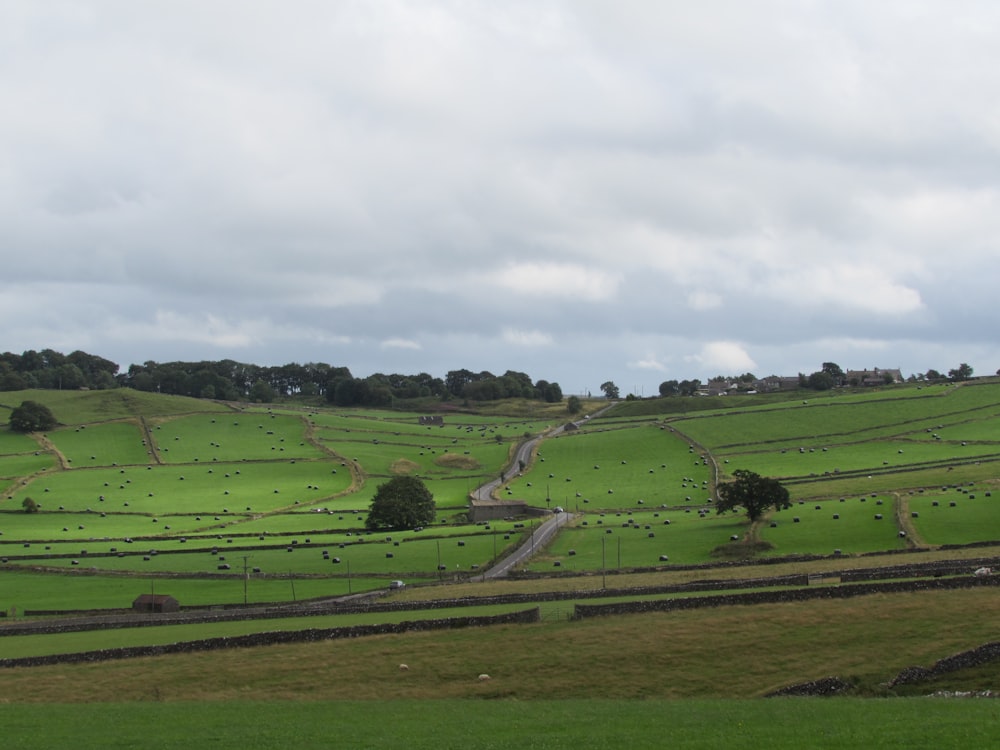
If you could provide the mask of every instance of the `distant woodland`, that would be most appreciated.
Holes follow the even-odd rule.
[[[355,378],[348,368],[324,363],[290,364],[269,367],[237,362],[232,360],[158,363],[153,361],[130,365],[126,372],[119,372],[119,365],[102,357],[78,351],[67,354],[46,350],[0,354],[0,391],[35,389],[94,390],[128,387],[136,390],[219,400],[266,402],[296,396],[317,397],[339,406],[389,406],[394,400],[432,397],[489,401],[510,398],[523,398],[555,403],[562,401],[563,395],[558,383],[541,380],[533,381],[527,374],[509,370],[501,375],[463,369],[449,371],[444,379],[424,373],[412,375],[378,373],[362,378]]]

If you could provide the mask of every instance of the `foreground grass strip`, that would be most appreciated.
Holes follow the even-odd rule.
[[[307,748],[347,747],[434,750],[490,748],[494,750],[586,750],[613,747],[712,750],[723,747],[789,750],[858,747],[963,748],[995,746],[1000,735],[995,701],[963,701],[919,698],[884,701],[786,699],[762,701],[654,701],[621,702],[602,700],[536,701],[455,701],[323,702],[129,703],[0,707],[6,747],[19,749],[73,747],[78,750],[128,748],[190,748],[192,744],[220,749],[288,747]],[[471,680],[468,693],[474,697],[480,685]]]
[[[474,697],[530,700],[602,698],[613,699],[745,698],[765,695],[781,688],[833,675],[849,680],[862,695],[890,695],[883,684],[912,665],[931,666],[939,660],[997,639],[995,623],[1000,619],[1000,602],[993,587],[738,607],[724,607],[568,621],[546,618],[540,623],[399,634],[79,664],[4,669],[0,689],[0,703],[114,702],[118,701],[343,700],[441,699]],[[992,665],[992,688],[1000,683],[1000,665]],[[481,672],[493,678],[484,685],[470,685]]]

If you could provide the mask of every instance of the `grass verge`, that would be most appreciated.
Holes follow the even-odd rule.
[[[772,750],[859,747],[956,748],[994,746],[1000,734],[995,701],[910,700],[883,701],[785,699],[766,701],[649,701],[626,703],[604,700],[471,702],[467,701],[311,702],[234,702],[223,704],[175,703],[28,706],[0,707],[7,748],[73,747],[77,750],[127,748],[188,748],[193,745],[226,748],[298,747],[406,748],[410,750],[540,749],[629,747],[637,750],[668,747],[685,750],[766,747]]]

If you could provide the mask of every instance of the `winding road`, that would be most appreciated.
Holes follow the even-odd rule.
[[[506,576],[512,569],[526,561],[534,554],[536,547],[541,550],[558,531],[565,524],[572,518],[572,514],[562,511],[554,514],[542,522],[536,527],[532,527],[529,539],[508,556],[486,571],[481,576],[483,580],[493,579]]]
[[[560,510],[543,521],[536,527],[532,527],[529,539],[508,556],[502,559],[481,575],[483,580],[505,577],[512,569],[531,558],[537,549],[543,548],[572,517],[570,513]],[[509,476],[521,466],[530,466],[533,451],[538,443],[545,438],[557,436],[565,430],[565,424],[555,428],[540,435],[525,441],[519,445],[508,469],[504,472],[504,476]],[[479,500],[487,500],[492,498],[494,492],[502,485],[502,480],[498,478],[490,481],[473,491],[472,496]],[[573,422],[578,427],[591,419],[599,416],[614,406],[616,401],[603,407],[589,417]]]

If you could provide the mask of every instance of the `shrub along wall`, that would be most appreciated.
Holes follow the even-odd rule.
[[[536,608],[502,615],[455,618],[353,626],[349,627],[256,633],[242,636],[221,637],[154,646],[147,646],[107,649],[76,653],[4,659],[0,661],[0,667],[36,666],[65,663],[96,662],[108,660],[233,648],[247,648],[280,644],[314,642],[332,639],[349,638],[427,630],[451,629],[517,623],[531,623],[540,621],[540,610]]]

